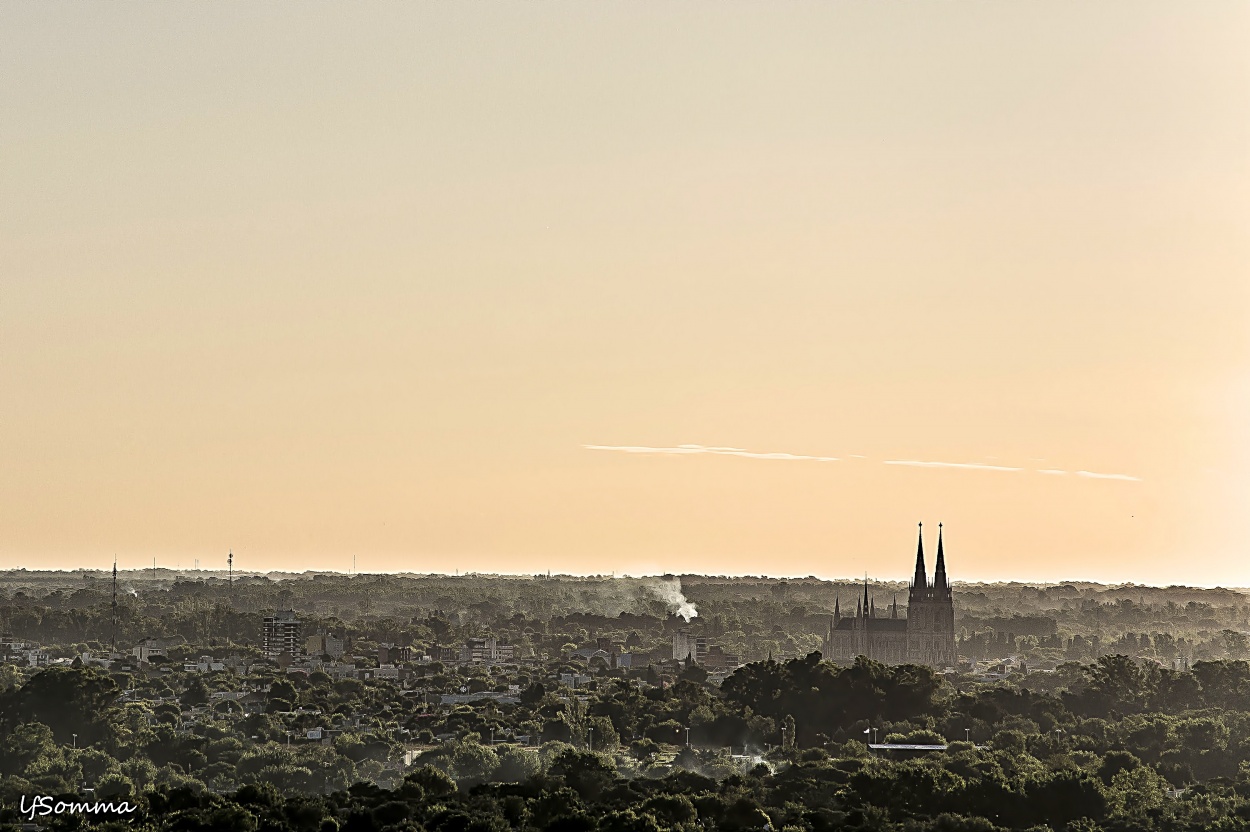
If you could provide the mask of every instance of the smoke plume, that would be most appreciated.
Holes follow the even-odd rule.
[[[682,592],[680,579],[672,577],[663,579],[657,579],[649,582],[648,587],[655,595],[659,599],[668,605],[669,612],[676,614],[688,622],[699,615],[695,605],[688,600]]]

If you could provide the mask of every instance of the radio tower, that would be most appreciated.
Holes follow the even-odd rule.
[[[234,602],[233,597],[233,557],[232,550],[229,550],[227,562],[228,566],[228,605],[233,609]],[[227,614],[226,621],[227,648],[231,646],[230,620]]]
[[[110,662],[116,652],[117,611],[117,564],[115,555],[112,573],[111,629],[112,627],[111,639]]]

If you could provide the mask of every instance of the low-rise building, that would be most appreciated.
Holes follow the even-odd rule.
[[[307,638],[304,644],[305,653],[310,656],[319,657],[327,655],[333,658],[341,658],[345,651],[345,640],[337,637],[330,633],[320,632]]]
[[[494,637],[486,638],[472,638],[466,641],[460,650],[458,659],[460,664],[488,664],[510,662],[514,659],[514,649],[512,645],[499,643]]]
[[[225,662],[217,661],[212,656],[204,655],[199,657],[198,661],[187,661],[183,663],[183,670],[186,672],[207,673],[217,671],[226,670]]]
[[[132,650],[132,654],[139,662],[143,663],[150,662],[152,658],[158,657],[163,658],[167,658],[167,648],[171,645],[167,639],[145,638],[138,643]]]
[[[413,649],[409,646],[403,646],[387,643],[383,643],[378,646],[377,658],[380,665],[405,662],[409,662],[413,660]]]

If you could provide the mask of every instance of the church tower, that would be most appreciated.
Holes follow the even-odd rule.
[[[916,562],[916,572],[909,590],[907,625],[908,656],[911,662],[942,668],[956,665],[956,656],[953,598],[946,571],[942,524],[939,525],[935,573],[932,585],[927,582],[923,551],[923,531],[921,523]]]
[[[822,655],[832,661],[848,665],[860,655],[888,665],[919,664],[941,669],[954,666],[957,662],[953,598],[947,573],[942,529],[939,523],[935,572],[930,582],[926,568],[922,525],[917,545],[914,577],[909,587],[906,619],[900,617],[897,594],[889,606],[889,616],[876,616],[875,597],[870,594],[867,577],[853,607],[849,604],[845,612],[841,609],[840,598],[836,598],[823,641]]]

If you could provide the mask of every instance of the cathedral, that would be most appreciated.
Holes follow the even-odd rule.
[[[947,578],[941,527],[939,523],[935,573],[932,584],[927,580],[921,523],[914,576],[910,586],[905,618],[899,618],[897,597],[889,608],[888,616],[878,617],[865,581],[863,597],[857,604],[854,616],[842,616],[838,600],[825,639],[823,657],[840,663],[850,663],[859,655],[887,664],[920,664],[942,669],[956,665],[956,651],[953,598]]]

